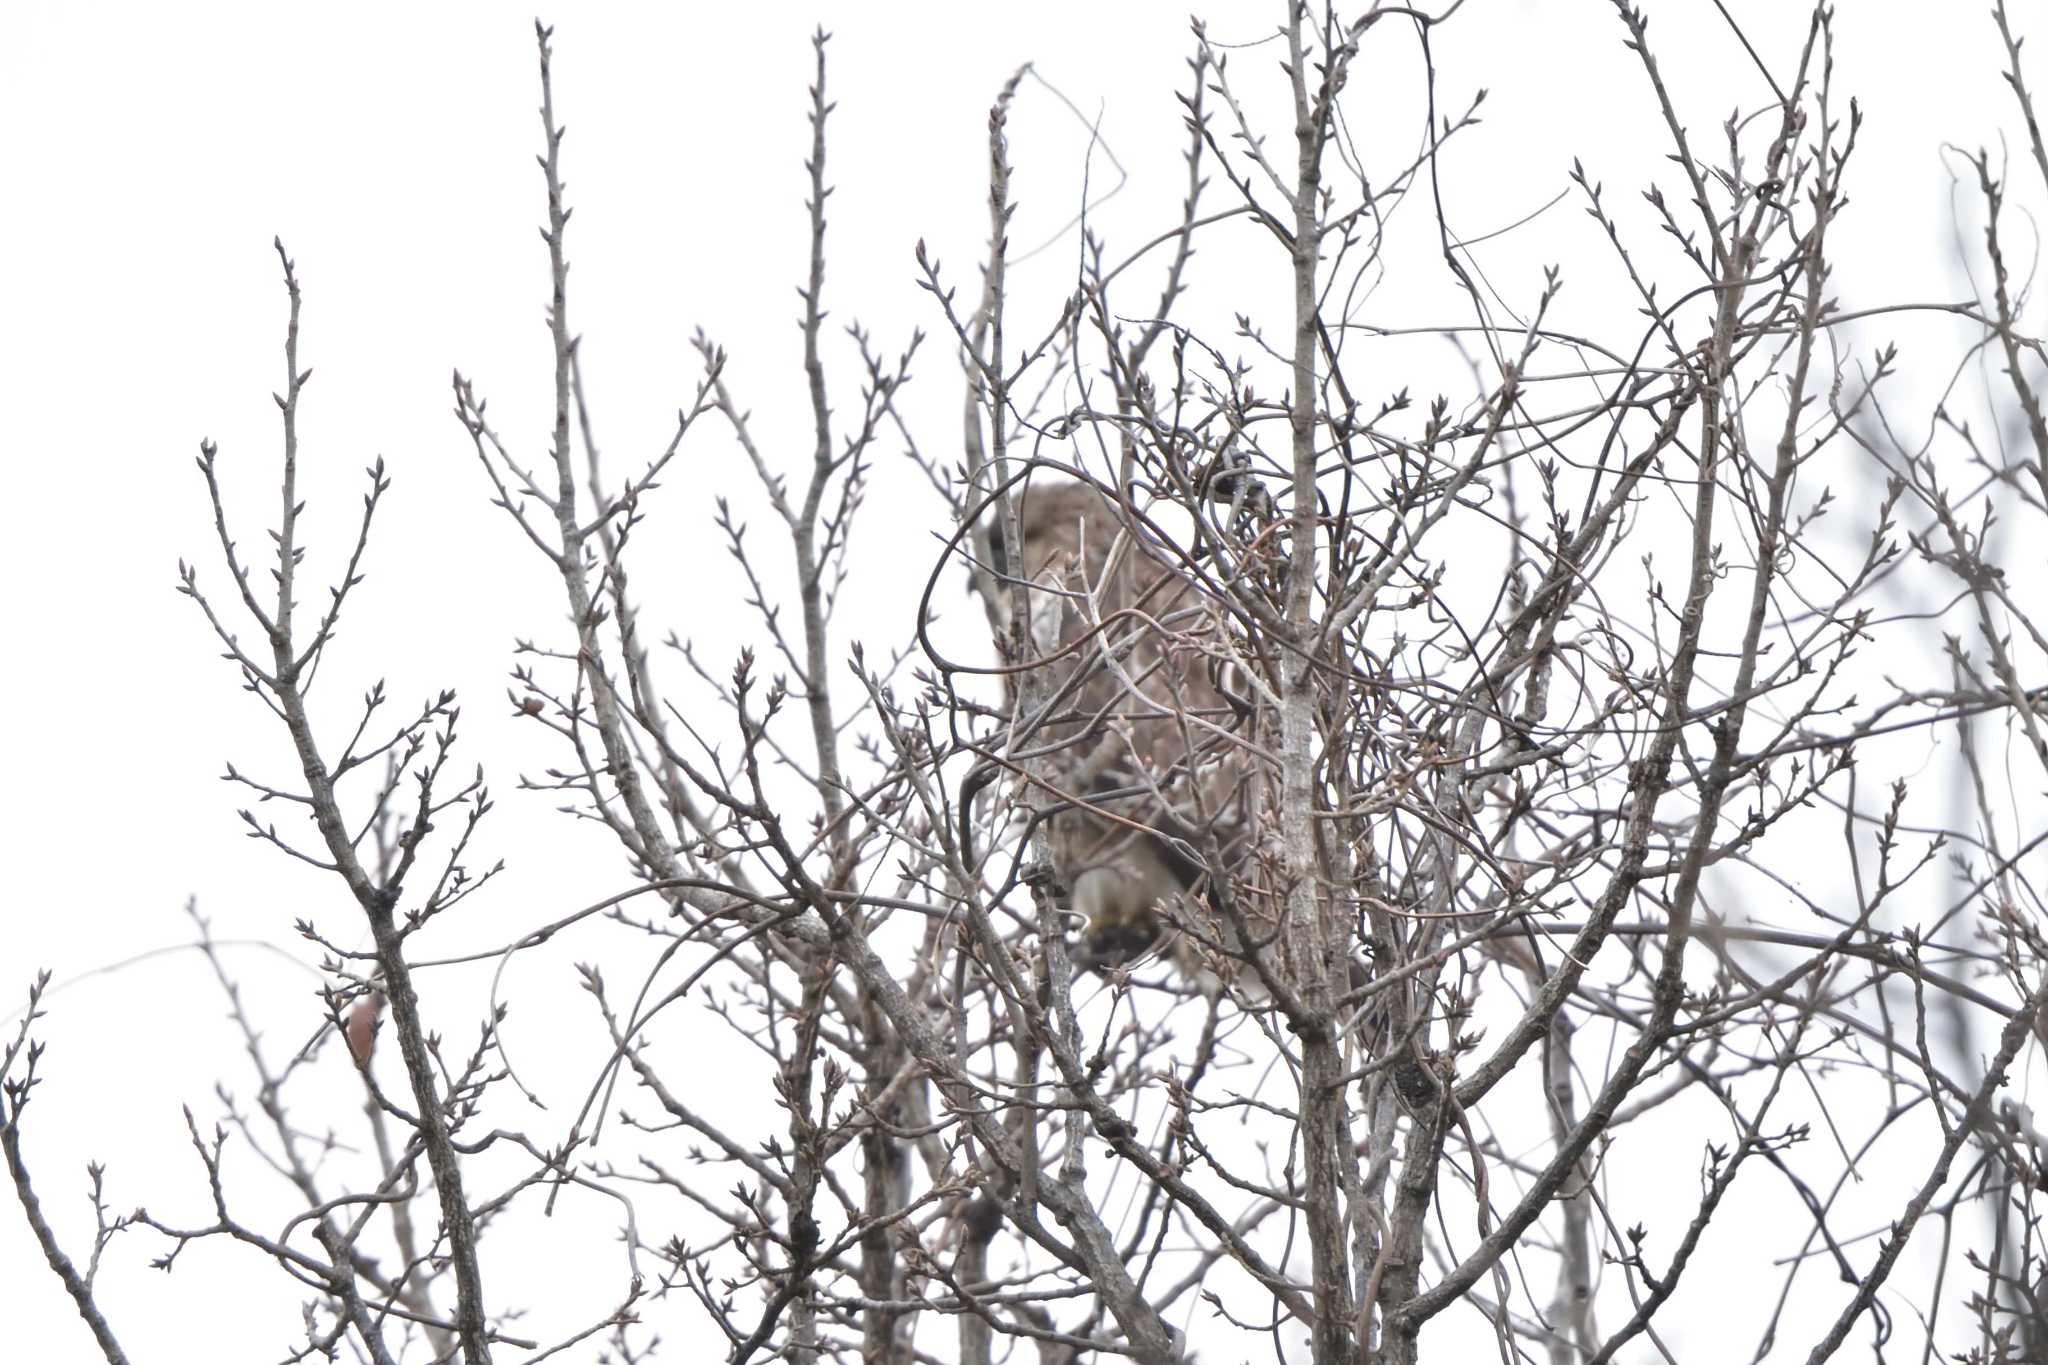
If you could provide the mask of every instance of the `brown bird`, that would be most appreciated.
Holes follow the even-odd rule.
[[[1248,827],[1246,763],[1234,737],[1247,710],[1219,687],[1234,657],[1220,615],[1185,571],[1181,552],[1091,484],[1058,482],[1031,486],[1022,496],[1020,572],[1030,584],[1029,632],[1038,673],[1029,692],[1043,707],[1018,737],[1021,753],[1048,754],[1049,777],[1063,806],[1050,818],[1049,843],[1054,866],[1086,928],[1076,956],[1085,965],[1103,969],[1124,965],[1156,947],[1168,948],[1193,972],[1203,944],[1228,953],[1239,937],[1222,931],[1213,907],[1219,884],[1241,859]]]
[[[344,1018],[344,1035],[351,1057],[358,1069],[367,1069],[372,1057],[384,1002],[382,990],[376,990],[359,999]]]

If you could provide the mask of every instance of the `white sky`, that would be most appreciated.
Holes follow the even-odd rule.
[[[352,533],[363,466],[382,454],[395,484],[327,685],[335,715],[376,676],[389,678],[395,710],[443,685],[461,690],[468,761],[485,763],[501,806],[486,838],[513,863],[507,882],[434,946],[488,945],[623,886],[619,859],[514,781],[555,758],[503,701],[514,637],[561,638],[558,597],[488,491],[448,406],[451,368],[475,377],[508,439],[537,454],[549,405],[534,40],[523,13],[493,5],[214,6],[15,4],[0,59],[8,189],[0,373],[10,412],[11,532],[4,538],[9,881],[0,1012],[12,1012],[36,967],[66,980],[192,938],[179,907],[193,896],[220,936],[316,958],[290,927],[302,915],[355,942],[340,889],[242,837],[222,761],[284,779],[284,738],[220,660],[196,611],[172,590],[181,555],[224,586],[193,459],[202,436],[218,440],[244,546],[257,550],[274,511],[283,296],[270,238],[282,234],[306,288],[302,360],[316,369],[302,412],[315,581]],[[921,236],[969,300],[985,236],[985,111],[1001,80],[1026,59],[1101,127],[1130,181],[1095,217],[1116,249],[1171,224],[1182,190],[1179,90],[1190,46],[1179,4],[967,4],[578,6],[552,15],[571,201],[572,313],[611,470],[623,474],[660,445],[696,374],[689,336],[704,327],[733,353],[727,377],[790,467],[808,437],[796,363],[810,28],[834,28],[829,306],[894,354],[913,326],[943,333],[911,257]],[[181,1102],[211,1123],[214,1079],[249,1090],[221,997],[197,955],[173,952],[72,984],[49,999],[44,1076],[26,1125],[44,1204],[75,1256],[89,1249],[82,1162],[107,1161],[111,1204],[189,1223],[206,1217],[202,1175],[182,1137]],[[1445,113],[1488,86],[1487,122],[1446,154],[1445,210],[1468,238],[1511,224],[1561,191],[1575,155],[1640,232],[1639,190],[1663,150],[1609,5],[1473,0],[1436,47]],[[1841,6],[1839,80],[1869,116],[1838,288],[1845,302],[1958,296],[1940,143],[1992,144],[2009,117],[1994,33],[1976,5],[1944,19],[1869,3]],[[269,1359],[291,1335],[296,1301],[269,1265],[203,1244],[168,1278],[145,1268],[157,1239],[134,1233],[116,1242],[101,1275],[102,1302],[137,1358]],[[740,635],[725,556],[708,531],[708,492],[748,497],[748,477],[721,436],[694,443],[655,511],[675,580],[640,579],[659,627],[697,638],[723,664]],[[1761,100],[1762,83],[1706,3],[1652,3],[1652,38],[1697,136]],[[1079,206],[1087,131],[1039,85],[1025,85],[1012,121],[1020,248],[1054,237]],[[567,1124],[595,1035],[569,990],[555,1019],[546,1004],[593,945],[523,959],[509,1039],[554,1089],[537,1131]],[[1566,319],[1629,307],[1576,199],[1479,259],[1517,307],[1533,296],[1541,261],[1566,265]],[[931,552],[929,500],[898,467],[881,476],[856,630],[898,639]],[[22,1360],[85,1360],[91,1345],[8,1199],[0,1209],[0,1311]],[[1416,145],[1414,41],[1387,24],[1354,79],[1353,135],[1392,163]],[[253,946],[229,955],[280,1054],[317,1027],[316,976]],[[1241,229],[1209,240],[1195,262],[1204,304],[1280,316],[1278,281]],[[1378,322],[1445,320],[1441,261],[1413,243],[1366,312]],[[958,377],[948,346],[930,341],[912,404],[934,449],[957,431]],[[1788,65],[1804,19],[1780,0],[1738,0],[1765,60]],[[1279,17],[1272,4],[1217,6],[1212,37],[1254,41]],[[1022,268],[1015,288],[1057,289],[1072,260],[1072,235]],[[1242,86],[1272,89],[1277,53],[1266,46],[1232,59]],[[466,1049],[482,995],[470,990],[436,1020]],[[493,1288],[556,1282],[564,1267],[492,1265]],[[337,1124],[350,1118],[351,1077],[328,1053]],[[561,1229],[605,1249],[611,1210]]]

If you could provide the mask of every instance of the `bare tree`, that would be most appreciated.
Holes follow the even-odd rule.
[[[200,1226],[105,1212],[84,1272],[43,1220],[20,1147],[41,986],[1,1063],[0,1144],[28,1220],[109,1361],[124,1359],[92,1271],[120,1233],[248,1244],[313,1296],[292,1359],[650,1358],[665,1335],[691,1357],[885,1362],[1236,1358],[1265,1336],[1279,1359],[1415,1362],[1428,1353],[1590,1363],[1739,1351],[1826,1360],[1851,1341],[1980,1361],[2048,1360],[2048,1284],[2036,1202],[2047,1143],[2015,1080],[2048,1007],[2041,885],[2048,637],[2035,619],[2048,521],[2048,420],[2002,161],[1957,154],[1981,220],[1968,301],[1843,307],[1829,290],[1864,125],[1836,87],[1831,9],[1782,52],[1728,27],[1774,97],[1728,116],[1710,152],[1663,75],[1646,15],[1617,3],[1628,107],[1669,139],[1644,238],[1577,166],[1570,186],[1636,305],[1592,330],[1552,322],[1566,280],[1489,281],[1441,209],[1445,154],[1478,119],[1438,107],[1437,39],[1467,7],[1280,8],[1278,88],[1193,26],[1180,213],[1125,256],[1081,223],[1079,269],[1059,298],[1013,294],[1008,133],[1022,71],[988,116],[989,249],[973,299],[920,247],[934,330],[960,362],[959,427],[934,436],[902,399],[923,344],[827,330],[827,35],[817,34],[802,327],[808,458],[787,465],[757,435],[712,337],[667,446],[621,480],[602,467],[569,308],[569,220],[549,29],[539,28],[553,426],[538,452],[495,425],[482,379],[453,377],[454,413],[513,537],[558,580],[568,626],[521,644],[510,700],[560,756],[523,782],[616,838],[632,880],[486,956],[502,960],[569,933],[641,941],[644,976],[623,991],[593,966],[580,979],[607,1037],[567,1118],[525,1119],[496,999],[454,1052],[422,1023],[438,968],[418,935],[494,883],[483,774],[459,758],[451,693],[390,723],[381,684],[346,721],[311,701],[390,485],[375,466],[343,574],[302,612],[300,279],[279,244],[288,301],[279,518],[259,559],[240,548],[211,444],[200,457],[227,587],[180,569],[220,648],[290,738],[297,774],[229,778],[303,820],[249,833],[345,885],[372,946],[323,941],[329,1026],[288,1060],[272,1051],[199,922],[259,1082],[259,1109],[188,1131],[215,1213]],[[681,451],[728,439],[774,534],[770,549],[723,497],[709,515],[744,579],[758,647],[729,665],[642,629],[669,585],[632,572]],[[501,1214],[565,1196],[615,1200],[631,1265],[609,1312],[540,1341],[486,1275]],[[839,625],[869,490],[898,445],[947,520],[892,647],[866,648]],[[291,1081],[336,1036],[361,1076],[370,1162],[339,1171],[291,1116]],[[1931,415],[1896,412],[1897,351],[1861,339],[1932,309],[1977,336]],[[1285,301],[1228,297],[1221,329],[1191,301],[1197,240],[1247,230],[1285,272]],[[703,1046],[681,1004],[705,1001],[772,1081],[774,1115],[693,1082],[658,1044]],[[1345,117],[1363,53],[1419,69],[1424,135],[1399,156]],[[2002,0],[1987,31],[2014,100],[2025,194],[2048,193],[2048,162],[2019,43]],[[1363,306],[1381,271],[1440,269],[1456,314],[1406,328]],[[299,1212],[274,1233],[243,1214],[223,1155],[245,1143],[288,1182]],[[1412,197],[1436,255],[1394,263],[1392,221]],[[1450,343],[1468,387],[1421,402],[1409,390]],[[983,611],[967,626],[937,607],[966,580]]]

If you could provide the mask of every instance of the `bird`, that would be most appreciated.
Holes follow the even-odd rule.
[[[1186,560],[1158,529],[1090,482],[1062,480],[1028,485],[1021,497],[1019,572],[1026,585],[1031,659],[1023,666],[1041,673],[1030,692],[1042,703],[1019,747],[1038,756],[1052,788],[1047,847],[1054,870],[1084,928],[1074,957],[1081,966],[1107,973],[1159,949],[1206,986],[1214,985],[1216,958],[1244,952],[1238,935],[1224,932],[1217,913],[1217,894],[1242,862],[1249,825],[1249,772],[1232,738],[1246,710],[1221,687],[1232,653],[1222,619],[1185,568]]]
[[[372,1058],[384,1003],[384,996],[382,990],[373,990],[357,1001],[344,1018],[343,1033],[351,1059],[359,1070],[367,1071]]]

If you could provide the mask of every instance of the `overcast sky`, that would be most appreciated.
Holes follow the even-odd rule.
[[[9,413],[5,613],[9,880],[0,950],[0,1015],[13,1011],[36,967],[72,983],[48,1000],[46,1077],[27,1120],[43,1200],[76,1255],[90,1242],[82,1162],[108,1161],[111,1204],[189,1223],[206,1218],[202,1175],[183,1139],[180,1103],[212,1122],[216,1077],[247,1096],[221,994],[196,954],[175,952],[88,974],[192,939],[186,899],[208,915],[280,1051],[318,1028],[316,953],[290,930],[305,915],[348,942],[360,937],[335,886],[242,837],[223,761],[282,778],[289,752],[173,585],[181,556],[225,584],[193,455],[215,439],[245,546],[261,546],[273,505],[284,296],[270,239],[283,237],[306,289],[302,361],[316,370],[302,413],[314,576],[333,569],[359,502],[363,467],[381,455],[396,485],[330,680],[337,704],[383,676],[400,702],[452,685],[464,696],[464,741],[502,799],[492,837],[514,865],[507,885],[437,948],[496,943],[624,884],[619,858],[514,780],[549,758],[503,699],[513,639],[561,632],[539,560],[497,511],[450,407],[450,370],[474,376],[508,438],[538,455],[549,408],[534,38],[529,16],[499,5],[29,5],[12,5],[0,72],[6,162],[4,382]],[[1018,270],[1048,321],[1076,249],[1067,225],[1089,194],[1093,223],[1125,249],[1172,223],[1182,191],[1180,90],[1190,45],[1180,5],[1094,3],[580,6],[553,13],[572,223],[572,307],[603,445],[621,472],[659,448],[697,373],[689,338],[701,327],[731,351],[729,379],[774,452],[801,452],[808,427],[795,367],[811,29],[824,14],[834,31],[829,307],[895,353],[914,329],[945,331],[914,270],[920,238],[968,299],[986,236],[985,111],[1004,78],[1032,61],[1013,121],[1020,248],[1047,247]],[[1662,150],[1608,4],[1473,0],[1434,51],[1446,110],[1488,87],[1487,120],[1446,159],[1445,206],[1456,234],[1475,239],[1544,208],[1578,157],[1627,216]],[[1844,299],[1960,296],[1942,143],[1993,144],[2007,118],[1994,32],[1974,5],[1941,22],[1877,5],[1843,7],[1838,80],[1870,116],[1837,290]],[[143,1358],[270,1359],[292,1335],[296,1305],[271,1266],[203,1245],[169,1278],[146,1269],[156,1240],[136,1233],[117,1242],[101,1275],[103,1302]],[[676,585],[642,581],[662,620],[724,661],[745,633],[707,516],[710,491],[746,498],[746,474],[715,436],[687,456],[658,510]],[[1649,5],[1673,88],[1701,133],[1767,93],[1753,65],[1705,3]],[[1567,317],[1629,306],[1577,203],[1566,200],[1483,259],[1494,287],[1527,301],[1545,260],[1565,263]],[[83,1360],[89,1343],[9,1203],[0,1208],[0,1282],[8,1344],[24,1360]],[[1388,26],[1357,74],[1352,136],[1395,162],[1418,145],[1417,51]],[[914,584],[930,562],[932,502],[899,467],[877,483],[889,531],[866,550],[882,584]],[[1243,233],[1204,243],[1199,306],[1281,313],[1282,284]],[[1427,323],[1448,282],[1424,249],[1400,259],[1368,310],[1378,321]],[[937,443],[957,428],[959,372],[948,347],[930,342],[912,398]],[[1730,0],[1768,62],[1789,64],[1804,21],[1780,0]],[[554,1043],[588,1050],[595,1034],[524,1011],[506,1029],[545,1080]],[[1277,5],[1214,8],[1212,37],[1249,44],[1269,33]],[[901,639],[906,599],[886,590],[863,600],[851,628]],[[574,946],[519,966],[537,993],[595,950]],[[1246,86],[1274,85],[1274,49],[1253,47],[1232,58]],[[565,1267],[492,1265],[495,1287],[561,1281]],[[613,1213],[591,1208],[562,1215],[602,1249]],[[473,992],[435,1022],[466,1041],[481,997]],[[565,1065],[549,1104],[573,1112],[584,1073]],[[343,1059],[328,1054],[339,1123],[354,1100]]]

